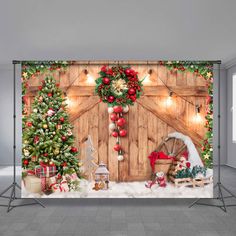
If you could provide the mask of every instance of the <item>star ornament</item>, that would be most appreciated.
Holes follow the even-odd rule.
[[[212,72],[207,72],[207,78],[211,78],[212,76]]]
[[[210,158],[209,154],[205,154],[204,157],[205,160],[209,160],[209,156]]]
[[[22,76],[25,78],[29,75],[28,74],[27,72],[23,72]]]

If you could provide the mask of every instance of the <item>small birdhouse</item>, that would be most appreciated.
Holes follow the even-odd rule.
[[[98,167],[95,172],[95,182],[98,186],[100,190],[107,190],[109,187],[109,172],[106,166],[106,164],[100,163]]]

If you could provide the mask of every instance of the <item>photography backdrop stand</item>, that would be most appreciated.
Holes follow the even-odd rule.
[[[212,203],[200,202],[201,198],[198,199],[193,202],[189,207],[190,208],[195,205],[201,205],[208,206],[217,207],[221,209],[225,212],[227,212],[227,207],[234,206],[236,206],[235,204],[226,204],[225,198],[226,199],[231,198],[235,198],[236,200],[236,196],[221,183],[221,159],[220,148],[221,148],[220,144],[221,140],[220,126],[220,117],[221,119],[220,112],[220,100],[221,102],[220,93],[220,84],[221,80],[220,71],[220,67],[221,61],[220,61],[216,64],[218,64],[218,117],[218,128],[217,126],[218,132],[218,141],[217,139],[218,145],[217,144],[218,152],[218,167],[217,165],[218,173],[217,182],[214,186],[213,188],[215,191],[215,188],[217,193],[216,197],[213,198],[213,200],[217,200],[219,202]],[[227,196],[224,196],[224,192],[228,194]]]
[[[0,204],[0,206],[7,207],[7,212],[11,211],[13,208],[22,206],[39,204],[40,205],[43,207],[46,207],[37,199],[33,198],[31,199],[35,202],[27,203],[17,203],[13,204],[13,201],[23,199],[19,197],[18,198],[16,194],[18,189],[20,193],[21,188],[20,186],[16,181],[16,64],[18,64],[21,62],[15,61],[11,62],[13,63],[13,181],[10,186],[8,186],[5,190],[0,193],[0,198],[4,198],[8,199],[8,204]],[[8,192],[10,192],[10,195],[8,196],[4,195]]]

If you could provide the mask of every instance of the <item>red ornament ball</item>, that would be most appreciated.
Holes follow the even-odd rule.
[[[46,157],[48,156],[48,153],[44,153],[43,156]]]
[[[126,75],[129,75],[131,71],[130,69],[126,69],[125,72]]]
[[[47,93],[48,97],[52,97],[52,93],[48,93],[48,95]]]
[[[117,125],[120,127],[124,126],[126,124],[126,120],[123,118],[119,118],[117,121]]]
[[[121,113],[123,110],[122,106],[114,106],[113,109],[115,113]]]
[[[128,93],[129,95],[133,95],[136,94],[136,90],[133,88],[129,88]]]
[[[41,91],[42,90],[42,86],[38,86],[38,90]]]
[[[122,137],[125,137],[127,135],[127,131],[124,129],[123,129],[119,131],[119,135]]]
[[[110,95],[107,100],[108,100],[109,104],[110,103],[114,102],[115,98],[114,96]]]
[[[73,153],[75,153],[79,150],[75,147],[71,147],[71,152]]]
[[[28,122],[25,124],[29,127],[32,127],[32,122]]]
[[[64,136],[62,136],[61,139],[64,143],[65,142],[67,138]]]
[[[114,131],[112,133],[113,138],[114,137],[118,137],[118,132]]]
[[[64,117],[62,117],[58,120],[61,120],[59,121],[63,123],[64,121]]]
[[[29,161],[28,160],[24,160],[23,163],[24,165],[28,165],[29,163]]]
[[[114,113],[113,112],[110,116],[111,121],[116,121],[118,118],[116,114]]]
[[[136,100],[136,96],[134,95],[129,96],[129,97],[134,103]]]
[[[118,144],[117,143],[114,147],[115,152],[116,151],[120,151],[121,150],[121,146]]]
[[[103,84],[108,85],[110,84],[110,79],[106,77],[104,78],[103,79]]]

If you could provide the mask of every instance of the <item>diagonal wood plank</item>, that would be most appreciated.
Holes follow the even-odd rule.
[[[192,130],[185,124],[174,116],[170,114],[165,113],[161,107],[156,104],[153,100],[145,96],[138,100],[137,99],[137,103],[138,103],[146,109],[153,113],[155,115],[160,119],[166,123],[171,127],[172,127],[179,132],[180,132],[190,137],[196,145],[200,147],[203,139],[199,134]]]
[[[70,116],[70,122],[72,122],[76,120],[78,118],[83,114],[91,109],[100,102],[100,100],[98,96],[90,96],[88,99],[79,106],[78,105],[77,112],[75,114],[71,115]]]

